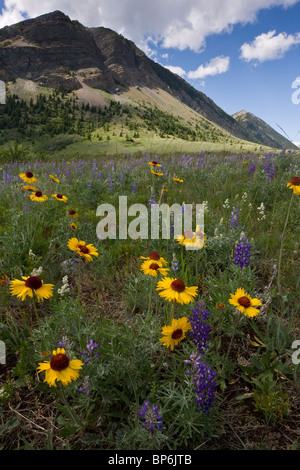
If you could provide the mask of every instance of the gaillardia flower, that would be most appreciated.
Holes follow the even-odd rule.
[[[159,273],[165,276],[169,270],[170,269],[164,268],[162,267],[162,263],[160,262],[155,261],[151,260],[147,260],[143,262],[140,269],[146,274],[157,277],[157,273]]]
[[[176,182],[183,183],[183,180],[179,178],[175,177],[173,177],[173,181]]]
[[[25,173],[21,173],[20,172],[19,177],[23,179],[23,181],[30,184],[36,182],[37,182],[37,178],[35,177],[31,171],[29,171]]]
[[[204,241],[206,241],[205,233],[201,231],[197,225],[196,232],[194,232],[190,230],[185,231],[183,235],[178,235],[176,240],[180,243],[179,244],[184,246],[189,249],[199,249],[205,247],[205,245]]]
[[[187,304],[194,301],[194,298],[197,294],[198,286],[187,287],[181,279],[176,279],[167,277],[159,281],[155,290],[162,291],[158,294],[170,302],[176,302],[182,304]]]
[[[79,242],[77,238],[72,238],[68,241],[68,245],[67,245],[69,249],[76,252],[81,256],[86,257],[87,261],[91,261],[93,260],[92,256],[98,257],[98,253],[96,249],[92,244],[86,245],[86,241],[80,241]]]
[[[216,303],[216,307],[220,310],[224,309],[225,308],[225,304],[218,302]]]
[[[48,196],[44,195],[43,194],[41,191],[37,191],[33,194],[32,194],[29,196],[31,200],[38,202],[43,202],[47,200],[48,198]]]
[[[65,349],[59,348],[53,351],[51,360],[39,363],[38,372],[45,371],[45,378],[44,382],[48,383],[50,387],[53,386],[57,386],[55,381],[61,381],[62,385],[66,386],[73,381],[77,380],[79,376],[79,370],[83,367],[83,362],[77,359],[73,360],[69,360],[68,356],[65,353]]]
[[[76,231],[77,228],[76,224],[72,222],[70,225],[71,229],[74,231]]]
[[[0,286],[4,285],[6,284],[8,280],[8,276],[4,274],[2,275],[0,275]]]
[[[38,188],[34,187],[35,186],[26,185],[22,187],[24,188],[24,189],[28,191],[38,191]]]
[[[176,345],[177,346],[185,337],[185,333],[192,328],[190,323],[187,317],[182,317],[179,319],[172,319],[172,324],[168,326],[164,326],[161,333],[163,337],[159,339],[165,346],[170,347],[172,351]]]
[[[235,294],[230,294],[232,298],[228,300],[229,303],[236,307],[236,309],[243,313],[245,315],[251,317],[257,316],[260,312],[259,309],[255,308],[261,306],[262,304],[260,300],[256,298],[252,298],[243,290],[245,289],[238,288]]]
[[[292,177],[287,185],[289,188],[293,190],[294,194],[299,195],[300,195],[300,178],[298,177]]]
[[[157,172],[151,169],[151,173],[157,176],[163,176],[163,173]]]
[[[68,211],[68,213],[71,218],[78,218],[78,213],[75,211],[77,210],[71,209]]]
[[[157,161],[153,160],[155,161],[149,161],[147,164],[151,166],[157,167],[161,167],[161,163],[160,165]]]
[[[54,175],[49,174],[49,177],[55,182],[59,183],[61,181],[53,176]]]
[[[62,195],[63,194],[57,193],[59,194],[53,194],[52,197],[53,197],[60,201],[65,202],[66,202],[68,198],[67,197]]]
[[[10,284],[11,295],[15,295],[23,301],[24,301],[27,295],[32,298],[34,292],[39,302],[41,300],[47,299],[53,296],[52,289],[53,291],[54,285],[52,284],[44,284],[42,280],[37,276],[29,276],[31,277],[22,276],[23,281],[16,279],[11,281]]]
[[[156,252],[152,252],[148,257],[142,257],[141,255],[140,259],[155,261],[156,262],[162,266],[166,266],[167,265],[167,261]]]

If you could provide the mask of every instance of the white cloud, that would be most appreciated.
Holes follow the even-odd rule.
[[[191,79],[203,79],[208,76],[212,76],[224,73],[228,71],[230,62],[230,57],[219,56],[212,59],[205,65],[201,65],[194,71],[189,71],[187,75]]]
[[[186,71],[180,67],[179,66],[175,66],[165,65],[167,66],[163,66],[166,68],[171,71],[171,72],[176,74],[182,77],[184,77],[186,75]]]
[[[163,47],[183,50],[187,48],[199,52],[205,47],[205,38],[212,34],[218,34],[231,31],[234,25],[240,23],[244,24],[255,21],[257,13],[261,10],[275,6],[289,7],[295,4],[300,0],[250,0],[185,0],[154,0],[150,2],[146,0],[85,0],[84,4],[79,0],[14,0],[4,0],[4,8],[0,20],[0,27],[20,21],[24,14],[32,18],[56,10],[61,10],[72,19],[76,19],[86,26],[102,26],[110,28],[122,34],[129,39],[133,40],[139,47],[145,47],[145,42],[151,38],[152,44],[159,40]]]
[[[271,60],[279,59],[283,57],[286,52],[293,46],[300,43],[300,33],[292,34],[288,34],[284,32],[277,35],[275,30],[262,34],[256,37],[252,43],[245,43],[240,47],[241,53],[240,58],[247,62],[253,61],[260,62]]]

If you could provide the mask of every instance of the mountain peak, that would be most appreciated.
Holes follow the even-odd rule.
[[[104,27],[94,28],[85,27],[77,21],[73,21],[59,9],[33,19],[25,20],[15,25],[0,29],[0,80],[8,82],[18,78],[32,81],[43,87],[57,88],[62,87],[68,90],[78,90],[87,86],[92,88],[120,94],[131,88],[136,89],[143,87],[147,88],[152,96],[156,96],[159,89],[184,104],[203,117],[237,137],[253,142],[253,137],[230,116],[226,113],[204,94],[198,91],[183,79],[149,58],[132,42],[115,32]]]
[[[271,147],[280,149],[284,147],[295,149],[297,146],[279,133],[273,129],[273,128],[260,118],[249,112],[243,110],[233,114],[232,117],[250,133],[260,142],[265,145]]]

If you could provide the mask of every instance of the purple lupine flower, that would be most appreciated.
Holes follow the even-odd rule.
[[[174,273],[175,273],[179,270],[178,261],[175,255],[176,254],[173,254],[173,258],[172,260],[171,267]]]
[[[234,226],[238,226],[239,220],[239,209],[235,208],[235,206],[233,206],[230,219],[229,220],[229,229],[230,229]]]
[[[132,185],[132,193],[135,194],[137,189],[137,184],[134,182]]]
[[[149,434],[153,434],[157,430],[162,430],[163,426],[162,421],[162,417],[163,416],[159,415],[158,408],[158,406],[156,406],[152,405],[152,408],[148,401],[144,401],[144,402],[138,414],[141,418],[143,421],[142,426],[146,429]]]
[[[91,189],[92,185],[92,182],[89,182],[88,187],[88,189]]]
[[[242,268],[245,266],[249,266],[250,262],[251,255],[250,251],[252,246],[251,245],[248,241],[247,237],[243,234],[240,238],[241,242],[237,243],[234,249],[234,264],[238,265]]]
[[[24,208],[25,213],[27,213],[28,215],[29,211],[29,205],[27,202]]]
[[[107,179],[109,186],[109,190],[111,193],[114,187],[114,184],[112,180],[110,173],[107,177]]]
[[[58,343],[58,347],[65,348],[66,346],[66,342],[68,341],[67,337],[63,336],[61,340],[59,341],[58,341],[57,345]]]
[[[264,170],[265,175],[268,180],[273,180],[275,175],[275,168],[273,164],[269,161],[267,161],[265,165]]]
[[[249,167],[248,175],[250,175],[255,172],[256,167],[255,163],[251,163]]]
[[[85,377],[83,384],[79,387],[78,386],[77,391],[84,393],[88,396],[90,395],[90,390],[89,377]]]
[[[215,378],[217,374],[208,364],[202,361],[201,355],[196,355],[194,351],[190,357],[190,361],[185,361],[183,362],[192,364],[192,371],[188,370],[186,375],[192,375],[192,379],[194,383],[195,387],[194,391],[196,396],[195,398],[196,404],[199,410],[204,411],[205,414],[208,414],[210,410],[213,406],[213,402],[215,398],[215,393],[216,385]]]
[[[121,185],[124,181],[124,176],[123,172],[120,176],[120,183]]]
[[[189,319],[192,327],[192,331],[190,333],[192,338],[195,345],[198,349],[199,354],[204,354],[209,345],[209,341],[210,339],[209,335],[210,331],[210,326],[205,322],[210,313],[206,307],[205,302],[198,302],[196,307],[192,310],[193,314]]]
[[[100,353],[96,352],[95,353],[95,349],[99,347],[99,344],[98,344],[91,339],[90,339],[86,345],[87,352],[86,349],[79,353],[85,356],[86,356],[85,363],[85,364],[89,363],[92,359],[100,357]]]

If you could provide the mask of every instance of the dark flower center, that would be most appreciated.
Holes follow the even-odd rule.
[[[75,215],[76,213],[76,211],[72,209],[70,210],[69,211],[69,215]]]
[[[82,253],[87,254],[89,253],[89,249],[85,246],[81,245],[78,245],[78,247]]]
[[[192,230],[188,230],[184,232],[184,237],[187,239],[193,239],[194,235],[194,232]]]
[[[60,194],[55,195],[57,196],[57,198],[61,199],[64,197]]]
[[[149,259],[157,261],[160,259],[160,255],[156,252],[154,252],[149,255]]]
[[[55,370],[56,371],[61,371],[67,368],[69,364],[69,360],[67,356],[65,354],[59,353],[51,358],[50,365],[51,369]]]
[[[294,177],[292,178],[291,178],[289,182],[291,185],[295,185],[296,186],[300,185],[300,178],[298,177]]]
[[[155,270],[159,269],[160,266],[156,263],[152,263],[149,267],[149,269]]]
[[[42,287],[42,283],[41,279],[37,276],[30,276],[25,282],[25,286],[36,290]]]
[[[157,165],[157,161],[153,160],[155,161],[152,161],[153,166],[154,165]]]
[[[244,307],[247,308],[251,306],[251,302],[249,298],[245,296],[242,297],[238,299],[238,303]]]
[[[41,191],[36,191],[35,194],[36,197],[42,197],[42,195],[43,195]]]
[[[26,177],[28,178],[32,178],[33,177],[33,173],[29,171],[27,172],[26,173]]]
[[[175,340],[181,338],[183,334],[183,333],[182,329],[176,329],[172,334],[171,336],[173,337],[171,338]]]
[[[177,279],[171,283],[171,288],[175,291],[179,293],[183,292],[185,289],[185,285],[183,281],[179,279]]]

